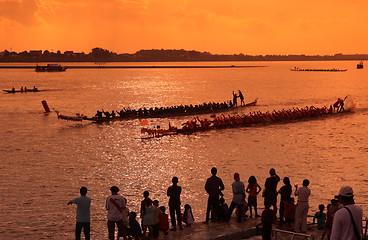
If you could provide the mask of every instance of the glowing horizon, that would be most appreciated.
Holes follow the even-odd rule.
[[[0,29],[3,34],[0,40],[0,51],[8,50],[18,52],[34,50],[69,51],[89,53],[94,47],[100,47],[116,53],[132,53],[144,49],[177,49],[192,50],[217,54],[284,55],[333,55],[338,53],[347,54],[368,54],[368,33],[362,29],[362,24],[368,22],[366,11],[368,4],[367,0],[328,0],[317,2],[303,0],[297,1],[286,0],[282,3],[269,0],[258,2],[247,0],[214,1],[174,0],[111,0],[107,1],[95,0],[0,0]]]

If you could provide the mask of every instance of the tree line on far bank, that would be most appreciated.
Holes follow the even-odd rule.
[[[162,49],[140,50],[133,54],[125,53],[120,54],[101,48],[97,47],[92,49],[90,53],[83,53],[85,52],[76,53],[72,51],[66,51],[63,53],[60,51],[54,52],[46,50],[34,50],[19,52],[19,53],[6,50],[0,52],[0,62],[160,62],[183,61],[298,61],[351,60],[368,60],[368,54],[342,54],[340,53],[332,55],[249,55],[241,53],[239,54],[212,54],[208,52],[202,52],[191,50],[180,50],[170,49],[168,50]]]

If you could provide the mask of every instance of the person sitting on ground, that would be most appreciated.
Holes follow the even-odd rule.
[[[129,215],[129,224],[128,233],[129,239],[133,238],[134,240],[138,240],[142,238],[142,232],[141,227],[139,223],[136,219],[137,213],[135,212],[130,212]]]
[[[314,224],[316,219],[317,219],[317,226],[318,230],[323,230],[324,228],[325,223],[326,219],[326,213],[324,213],[324,210],[325,208],[323,204],[320,204],[319,207],[319,211],[315,213],[313,220],[313,224]]]
[[[185,204],[184,207],[183,221],[186,225],[190,227],[194,222],[194,217],[193,215],[191,206],[189,204]]]
[[[163,234],[166,235],[167,235],[169,230],[169,221],[168,214],[165,213],[166,209],[164,206],[160,206],[159,209],[160,209],[162,213],[159,217],[159,230],[165,233]]]
[[[227,217],[229,210],[228,204],[226,203],[224,198],[222,194],[219,200],[220,208],[219,214],[216,216],[219,220],[224,221],[228,218]]]

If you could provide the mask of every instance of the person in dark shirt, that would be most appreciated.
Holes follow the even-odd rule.
[[[97,109],[97,114],[96,112],[95,117],[100,118],[102,118],[102,112],[98,110]]]
[[[221,178],[220,178],[216,176],[217,172],[217,168],[213,167],[211,170],[212,176],[208,178],[205,185],[205,189],[209,196],[208,197],[207,209],[206,214],[206,220],[202,223],[208,223],[211,209],[213,210],[218,217],[220,214],[220,206],[219,199],[220,195],[223,195],[222,192],[225,188]]]
[[[262,240],[271,240],[272,229],[272,225],[275,220],[275,215],[274,211],[270,209],[271,205],[268,203],[265,204],[265,209],[262,213],[261,221],[263,226],[262,229]]]
[[[234,94],[234,90],[232,94],[233,94],[233,106],[236,107],[237,107],[237,100],[238,96],[235,92]]]
[[[284,177],[283,180],[284,186],[282,186],[278,192],[281,196],[280,201],[280,207],[279,211],[280,217],[280,225],[281,227],[284,223],[284,202],[289,200],[291,196],[292,192],[292,187],[290,183],[290,179],[288,177]]]
[[[178,224],[180,230],[182,230],[182,217],[180,205],[181,205],[180,196],[182,189],[181,187],[177,185],[178,183],[178,178],[173,176],[172,181],[173,185],[169,187],[167,191],[167,195],[169,198],[169,208],[171,221],[172,227],[171,231],[176,231],[176,220],[177,220]],[[177,219],[175,217],[175,213],[177,218]]]
[[[129,221],[128,236],[134,239],[141,239],[143,237],[141,227],[137,220],[136,221],[136,216],[137,216],[136,212],[130,212],[129,215]]]
[[[280,177],[276,174],[276,170],[273,168],[271,168],[269,172],[270,176],[270,177],[266,179],[265,186],[263,194],[264,200],[264,205],[269,204],[272,206],[275,213],[276,215],[277,209],[277,185],[280,180]]]
[[[240,106],[243,106],[244,104],[244,97],[241,91],[239,89],[238,92],[238,96],[240,100]]]

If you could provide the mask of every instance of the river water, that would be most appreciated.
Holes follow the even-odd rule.
[[[225,186],[225,198],[230,204],[233,173],[238,172],[245,183],[251,175],[255,175],[262,187],[271,167],[275,168],[280,177],[289,176],[293,185],[307,178],[311,181],[310,212],[316,212],[320,203],[326,205],[342,185],[350,185],[354,188],[357,203],[363,207],[366,216],[368,205],[367,181],[368,131],[368,73],[366,69],[356,70],[356,61],[333,61],[329,62],[234,62],[194,63],[198,65],[249,66],[263,66],[242,68],[98,69],[72,69],[59,73],[37,73],[30,69],[0,69],[0,89],[6,89],[35,86],[49,91],[34,93],[0,94],[0,162],[0,239],[74,239],[75,206],[67,206],[66,202],[79,195],[80,186],[86,186],[92,199],[91,218],[92,235],[94,239],[107,239],[105,200],[112,185],[117,185],[128,201],[128,208],[138,212],[143,190],[150,190],[152,199],[158,199],[161,205],[167,206],[166,190],[173,176],[177,176],[183,189],[182,204],[191,203],[196,221],[204,221],[207,196],[204,190],[204,183],[209,176],[211,167],[216,166]],[[214,102],[221,102],[232,98],[232,90],[244,92],[246,103],[258,98],[258,105],[238,112],[278,110],[296,107],[331,105],[338,97],[352,96],[357,105],[355,113],[308,121],[253,127],[227,129],[149,139],[140,133],[140,120],[133,120],[101,124],[58,120],[55,113],[44,115],[41,100],[47,100],[49,106],[67,115],[82,113],[89,116],[94,115],[97,109],[120,110],[123,106],[133,108]],[[179,127],[189,117],[171,119],[150,119],[148,127],[159,125],[163,128],[168,126],[168,122]],[[289,70],[295,66],[302,68],[332,68],[349,69],[345,72],[293,72]],[[191,63],[141,63],[133,65],[194,65]],[[257,200],[262,207],[263,200],[260,196]]]

